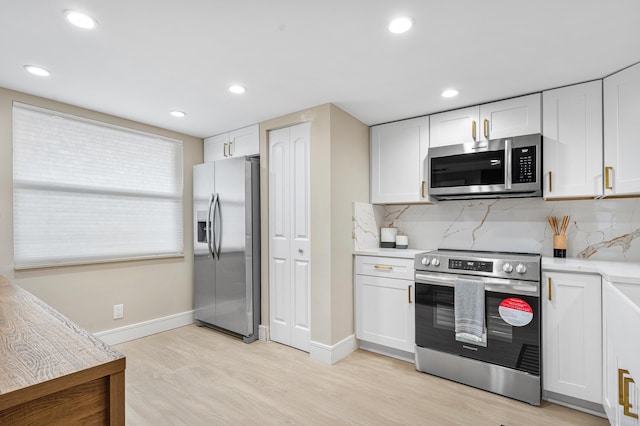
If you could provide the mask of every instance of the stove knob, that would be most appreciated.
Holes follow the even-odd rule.
[[[513,270],[513,266],[511,264],[507,263],[506,262],[503,266],[503,271],[507,273],[511,273]]]
[[[428,266],[429,264],[429,259],[426,257],[424,257],[421,262],[423,264],[421,265]]]
[[[527,270],[526,266],[522,264],[518,264],[516,267],[516,272],[520,274],[523,274],[527,272]]]
[[[438,258],[433,258],[431,262],[432,266],[438,267],[440,264],[440,260],[439,262]]]

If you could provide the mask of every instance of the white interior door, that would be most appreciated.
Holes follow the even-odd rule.
[[[310,240],[309,157],[310,127],[309,123],[302,124],[269,132],[269,246],[270,335],[272,340],[306,351],[310,351]]]

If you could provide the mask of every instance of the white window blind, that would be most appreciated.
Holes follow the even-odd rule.
[[[183,178],[182,142],[78,117],[20,104],[14,103],[13,112],[14,239],[14,265],[18,268],[179,255],[183,253],[183,207],[182,198]]]

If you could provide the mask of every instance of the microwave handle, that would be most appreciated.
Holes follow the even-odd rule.
[[[505,190],[511,190],[512,178],[512,163],[513,159],[512,152],[512,139],[505,139]]]

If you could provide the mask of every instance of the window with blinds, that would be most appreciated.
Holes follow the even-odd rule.
[[[183,151],[182,142],[154,135],[22,104],[13,103],[14,261],[16,269],[46,266],[181,255],[183,251]]]

